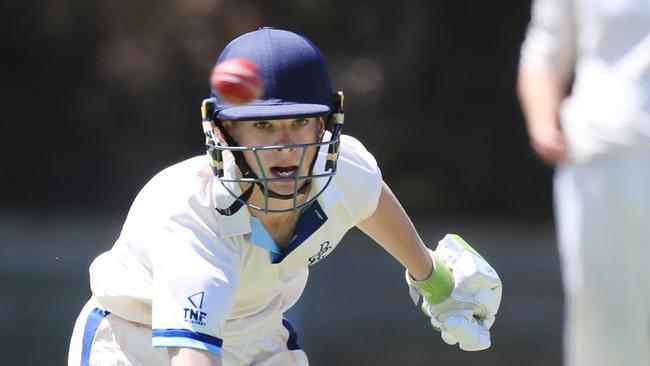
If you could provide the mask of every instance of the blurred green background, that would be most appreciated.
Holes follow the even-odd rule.
[[[538,162],[530,151],[515,93],[516,65],[530,10],[530,1],[475,2],[469,1],[299,1],[163,0],[158,2],[55,0],[27,1],[2,1],[2,87],[0,213],[0,345],[5,355],[2,365],[64,365],[68,340],[76,315],[89,294],[87,266],[96,255],[112,246],[131,202],[144,183],[160,169],[204,151],[199,106],[209,92],[208,75],[221,49],[234,37],[262,26],[285,28],[307,36],[321,49],[329,66],[335,88],[346,92],[346,133],[357,136],[377,158],[385,177],[431,246],[447,232],[459,232],[484,253],[503,277],[505,293],[502,308],[493,332],[494,346],[487,352],[467,353],[443,344],[408,298],[400,266],[355,230],[328,260],[313,268],[311,282],[302,299],[290,316],[313,365],[447,365],[560,364],[562,293],[552,224],[551,171]]]

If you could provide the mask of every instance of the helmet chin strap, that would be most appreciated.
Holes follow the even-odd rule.
[[[227,208],[223,209],[216,207],[216,211],[220,214],[226,216],[230,216],[235,214],[242,207],[244,203],[248,201],[254,189],[254,185],[251,184],[249,188],[245,191]]]

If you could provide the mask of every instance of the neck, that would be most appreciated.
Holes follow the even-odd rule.
[[[248,208],[251,215],[259,219],[273,239],[277,246],[283,250],[287,248],[289,241],[295,230],[301,210],[293,210],[285,212],[272,212],[266,213],[256,209]],[[281,209],[294,207],[291,199],[287,201],[274,199],[269,199],[269,209]],[[263,195],[256,186],[255,190],[258,195],[261,195],[261,202],[256,201],[250,202],[259,207],[264,207]],[[303,203],[306,199],[306,195],[300,195],[297,204]],[[251,196],[251,201],[254,199]]]
[[[278,230],[277,229],[289,226],[293,226],[292,224],[296,222],[298,217],[299,217],[300,211],[291,211],[280,213],[265,213],[261,211],[253,209],[249,209],[252,216],[253,216],[260,220],[268,230],[272,233]]]
[[[252,209],[250,210],[256,214],[253,216],[259,217],[258,214],[263,215],[280,216],[286,213],[295,213],[301,210],[292,210],[294,207],[294,199],[282,199],[270,198],[266,199],[262,189],[256,184],[253,192],[248,202],[257,207],[264,208],[266,205],[269,210],[288,210],[285,212],[277,213],[279,212],[265,214],[263,211]],[[295,207],[299,206],[307,201],[308,195],[306,194],[298,194],[295,203]],[[249,188],[249,184],[246,184],[241,187],[244,190]]]

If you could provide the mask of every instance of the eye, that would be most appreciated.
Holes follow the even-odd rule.
[[[267,121],[261,120],[263,121],[258,121],[254,122],[254,127],[258,129],[264,129],[272,127],[271,123]]]
[[[303,118],[299,118],[294,120],[294,125],[301,127],[305,126],[308,122],[308,120]]]

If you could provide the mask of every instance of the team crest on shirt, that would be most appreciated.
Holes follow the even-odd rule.
[[[187,323],[205,326],[207,318],[207,313],[202,311],[204,295],[204,291],[202,291],[189,296],[188,299],[193,308],[184,308],[184,319]]]
[[[318,252],[314,255],[309,258],[309,266],[311,266],[315,264],[327,256],[328,252],[331,250],[330,241],[326,241],[320,245],[320,248]]]

